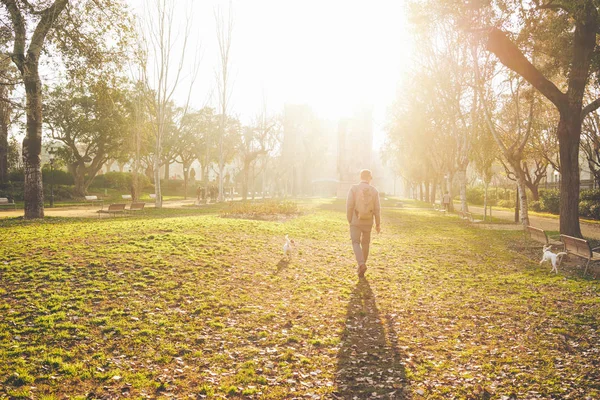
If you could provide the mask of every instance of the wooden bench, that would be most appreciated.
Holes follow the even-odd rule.
[[[586,274],[590,262],[595,261],[600,261],[600,253],[595,252],[594,250],[600,249],[600,247],[591,248],[587,240],[561,234],[560,237],[561,241],[564,245],[564,248],[568,255],[572,254],[579,257],[583,258],[587,260],[587,262],[585,266],[584,275]]]
[[[125,210],[126,204],[122,203],[119,203],[115,204],[110,204],[108,208],[105,210],[100,210],[97,212],[103,213],[114,214],[112,215],[120,214],[124,214]]]
[[[130,205],[129,209],[126,211],[133,212],[137,212],[137,211],[141,212],[144,210],[145,204],[144,202],[132,202]]]
[[[16,204],[13,202],[15,201],[9,201],[9,199],[7,198],[0,198],[0,208],[11,208],[16,209]]]
[[[530,239],[541,243],[545,246],[550,245],[554,247],[562,247],[564,246],[563,242],[550,238],[544,230],[531,226],[527,226],[526,232],[529,236]]]

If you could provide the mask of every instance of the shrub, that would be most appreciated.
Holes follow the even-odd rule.
[[[69,200],[73,199],[73,186],[63,185],[54,185],[53,190],[54,197],[54,201]],[[50,185],[44,185],[44,193],[45,201],[49,203],[51,195],[51,190]]]
[[[550,190],[540,190],[540,201],[542,210],[555,214],[558,214],[560,209],[559,204],[559,191],[555,189]]]
[[[109,172],[102,175],[97,175],[91,183],[90,187],[97,188],[104,188],[115,189],[130,192],[133,175],[131,173],[119,172]],[[138,176],[140,183],[142,189],[152,186],[148,177],[140,173]]]
[[[540,212],[541,210],[541,205],[540,201],[531,201],[529,204],[529,208],[533,211]]]
[[[24,171],[22,168],[20,169],[13,170],[8,173],[8,180],[14,182],[24,182]]]
[[[471,188],[467,188],[467,194],[466,192],[467,202],[470,204],[479,205],[483,205],[484,201],[484,188],[480,187],[469,187]]]
[[[506,200],[500,200],[497,202],[497,206],[499,207],[510,208],[514,208],[515,206],[515,201],[513,200],[508,199]]]
[[[585,201],[596,202],[600,202],[600,189],[587,189],[589,190],[584,190],[580,192],[580,200]]]
[[[600,203],[596,202],[595,202],[591,204],[589,208],[590,212],[590,214],[589,216],[594,219],[600,219]]]
[[[42,175],[44,184],[47,185],[51,182],[55,185],[74,185],[74,177],[70,172],[58,169],[51,170],[49,166],[45,165],[42,170]]]
[[[591,214],[590,207],[593,203],[592,202],[587,200],[584,200],[579,202],[579,215],[585,217],[591,217]]]

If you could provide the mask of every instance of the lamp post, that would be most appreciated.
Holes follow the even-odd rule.
[[[54,203],[53,182],[53,166],[55,159],[53,148],[51,148],[49,157],[51,170],[50,183],[50,208],[54,208]]]

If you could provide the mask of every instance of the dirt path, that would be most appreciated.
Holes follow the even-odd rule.
[[[89,218],[99,218],[108,217],[108,214],[101,214],[97,212],[99,210],[99,206],[95,205],[84,205],[80,206],[69,207],[47,208],[44,209],[45,216],[52,217],[66,217]],[[193,204],[194,199],[187,200],[163,201],[163,207],[168,208],[178,208],[187,205]],[[23,216],[25,210],[21,209],[15,210],[4,210],[0,211],[0,218],[14,218]],[[154,208],[154,203],[146,203],[145,207]],[[106,209],[107,205],[103,207]]]
[[[530,216],[530,222],[533,226],[550,231],[559,231],[559,222],[558,218],[553,218],[534,216]],[[581,221],[581,230],[584,237],[596,239],[600,239],[600,227],[596,224],[592,224]],[[494,210],[492,212],[494,217],[510,221],[514,221],[514,211]],[[481,214],[483,213],[483,207],[469,206],[469,211]]]

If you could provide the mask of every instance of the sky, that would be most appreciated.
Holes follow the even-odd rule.
[[[250,123],[265,105],[271,114],[281,113],[285,104],[308,104],[320,117],[334,121],[351,114],[359,107],[373,107],[375,148],[383,143],[388,109],[395,99],[397,85],[408,68],[411,46],[403,1],[381,0],[360,1],[352,0],[175,0],[178,27],[185,26],[186,15],[190,16],[192,28],[185,67],[193,65],[196,52],[201,56],[199,74],[193,88],[191,102],[193,107],[200,108],[206,105],[216,106],[218,102],[215,73],[220,64],[215,23],[215,10],[219,8],[226,14],[230,6],[233,22],[231,57],[232,84],[229,113],[237,115],[243,123]],[[127,0],[140,18],[155,0]],[[184,80],[175,94],[177,102],[184,103],[190,83]],[[189,67],[184,75],[191,76]]]

